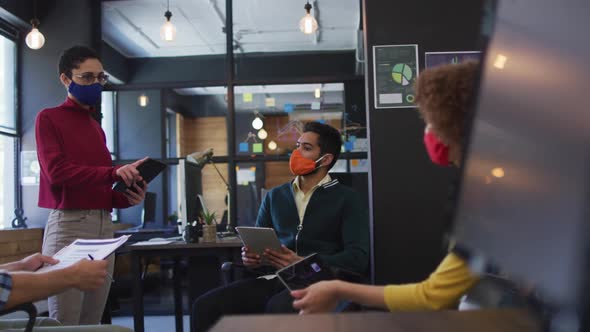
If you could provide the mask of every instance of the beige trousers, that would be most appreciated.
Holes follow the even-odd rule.
[[[105,210],[51,210],[45,230],[42,251],[44,255],[52,256],[58,251],[78,238],[87,239],[104,239],[113,237],[113,228],[109,211]],[[103,287],[93,291],[82,292],[76,289],[71,289],[48,299],[49,316],[65,325],[87,325],[100,323],[110,288],[110,281],[106,280]],[[110,255],[109,260],[109,272],[112,276],[114,265],[114,255]]]

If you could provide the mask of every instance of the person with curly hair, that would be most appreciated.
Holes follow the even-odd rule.
[[[304,289],[290,292],[295,299],[293,305],[302,314],[333,311],[341,301],[348,301],[375,308],[387,309],[391,311],[406,310],[435,310],[456,308],[460,299],[480,279],[468,269],[465,254],[458,248],[453,248],[447,255],[433,273],[424,281],[410,284],[379,286],[357,284],[336,280],[318,282]],[[426,70],[419,76],[416,85],[416,101],[421,116],[426,123],[424,142],[431,160],[436,164],[444,166],[460,166],[465,118],[470,108],[470,101],[475,90],[476,79],[479,68],[477,62],[467,62],[460,64],[446,65]]]

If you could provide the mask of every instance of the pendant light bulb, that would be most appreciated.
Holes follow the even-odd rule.
[[[299,25],[300,30],[305,34],[311,34],[317,31],[318,27],[318,23],[316,19],[310,14],[311,8],[312,10],[312,6],[308,1],[304,8],[306,11],[306,15],[300,20]]]
[[[252,122],[252,127],[257,130],[261,129],[263,126],[263,122],[261,118],[257,116]]]
[[[31,30],[27,35],[25,39],[25,41],[28,47],[34,50],[40,49],[44,45],[45,41],[45,37],[44,36],[38,29],[39,22],[36,18],[31,20],[32,29]]]
[[[165,41],[172,41],[175,39],[177,30],[175,26],[171,23],[169,18],[167,17],[166,21],[165,22],[162,26],[160,30],[160,34],[161,38]],[[169,13],[171,12],[166,12]]]
[[[138,102],[139,106],[144,107],[146,107],[148,105],[149,101],[148,95],[142,94],[138,97]]]
[[[258,135],[258,138],[262,140],[266,139],[268,136],[268,134],[266,130],[262,129],[260,129],[257,135]]]
[[[161,38],[165,41],[173,41],[176,37],[176,31],[177,33],[176,27],[172,24],[170,20],[172,16],[172,14],[169,9],[169,2],[168,0],[167,10],[164,15],[166,19],[164,23],[161,27],[160,30],[160,34]]]
[[[314,92],[314,97],[317,99],[321,98],[321,88],[316,88]]]

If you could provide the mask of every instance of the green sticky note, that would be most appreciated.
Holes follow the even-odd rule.
[[[253,143],[252,148],[253,152],[256,153],[262,153],[263,151],[263,147],[262,143]]]

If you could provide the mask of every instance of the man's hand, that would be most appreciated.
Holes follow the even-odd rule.
[[[270,264],[274,266],[278,269],[280,269],[300,260],[304,259],[299,256],[294,252],[286,247],[287,246],[282,245],[280,251],[276,251],[271,249],[265,249],[263,256],[268,260]]]
[[[138,172],[137,167],[147,160],[149,158],[146,157],[133,163],[124,165],[116,170],[116,175],[120,177],[125,183],[129,187],[135,182],[143,180],[140,175],[139,170]]]
[[[333,312],[337,305],[339,300],[339,293],[338,289],[339,281],[335,280],[330,281],[321,281],[301,290],[292,291],[291,294],[295,299],[293,303],[293,307],[299,310],[299,314],[304,314],[326,312]]]
[[[142,202],[145,198],[148,186],[146,182],[142,180],[142,186],[140,186],[136,183],[133,183],[132,189],[133,188],[136,190],[127,189],[124,195],[126,196],[129,203],[133,206],[134,206]]]
[[[32,272],[37,270],[43,266],[44,264],[48,264],[53,265],[57,264],[59,261],[51,257],[43,255],[39,253],[36,253],[25,258],[20,261],[18,266],[18,270],[23,271],[28,271]]]
[[[104,284],[107,277],[107,271],[108,261],[104,260],[90,260],[84,259],[68,267],[69,274],[72,278],[72,286],[83,291],[96,289],[100,287]]]
[[[241,253],[243,264],[247,267],[258,267],[261,263],[261,256],[255,253],[249,252],[249,248],[247,246],[243,246],[245,247],[242,247],[242,255]]]

